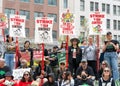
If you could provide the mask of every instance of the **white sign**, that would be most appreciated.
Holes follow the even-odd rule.
[[[53,18],[49,17],[36,17],[35,20],[35,42],[36,44],[43,43],[47,43],[48,44],[53,43],[52,33],[53,23]]]
[[[30,73],[31,68],[27,68],[23,69],[14,69],[13,72],[14,80],[20,80],[22,78],[25,71],[29,71]]]
[[[25,24],[26,16],[18,15],[11,14],[10,17],[10,21],[9,19],[10,23],[10,31],[9,32],[11,37],[25,37]]]
[[[74,17],[73,13],[70,13],[68,9],[66,13],[62,13],[60,19],[60,26],[59,27],[60,35],[75,35],[76,34],[75,31],[76,33],[75,28]]]
[[[97,11],[94,13],[90,13],[89,19],[90,17],[89,22],[89,33],[90,35],[94,35],[105,34],[106,32],[106,25],[105,14],[103,13],[99,13],[101,12]]]

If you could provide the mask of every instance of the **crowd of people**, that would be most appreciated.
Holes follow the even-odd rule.
[[[88,41],[86,40],[82,40],[80,47],[79,44],[80,42],[78,38],[74,38],[70,39],[71,45],[66,47],[67,43],[64,41],[62,42],[60,47],[54,45],[52,51],[44,48],[44,51],[42,45],[43,44],[38,44],[37,49],[37,50],[45,52],[44,53],[44,59],[40,57],[38,58],[34,58],[34,51],[35,50],[30,47],[30,41],[25,41],[23,50],[20,50],[18,57],[17,58],[17,66],[16,66],[14,61],[15,61],[16,46],[13,38],[8,35],[6,36],[7,38],[5,44],[5,51],[4,56],[0,58],[0,86],[120,86],[120,82],[119,79],[120,79],[118,67],[118,56],[117,51],[119,48],[119,43],[117,40],[113,40],[112,38],[112,33],[110,32],[109,31],[106,35],[106,39],[102,48],[102,53],[104,53],[104,58],[100,63],[99,67],[100,67],[98,71],[97,68],[97,52],[98,52],[100,48],[95,44],[92,36],[88,36]],[[14,70],[17,69],[25,69],[30,67],[30,71],[25,71],[22,76],[21,78],[16,80],[14,75],[13,74]],[[68,62],[64,61],[59,61],[58,55],[59,53],[63,53],[68,54]],[[26,55],[29,51],[30,57],[28,61],[24,58],[23,58],[21,53],[20,52],[26,52]],[[67,47],[68,47],[68,51],[67,48]]]

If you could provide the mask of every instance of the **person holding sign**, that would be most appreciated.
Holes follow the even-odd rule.
[[[29,56],[25,58],[23,55],[24,59],[25,59],[29,62],[29,66],[32,67],[33,65],[33,50],[34,49],[30,48],[30,41],[25,41],[24,45],[24,49],[21,51],[24,52],[26,54],[30,54],[25,56]]]
[[[76,70],[79,66],[80,61],[81,63],[82,55],[82,50],[79,48],[78,43],[79,45],[79,40],[77,38],[73,38],[69,41],[71,41],[71,45],[68,50],[68,57],[69,69],[74,76],[76,72]]]
[[[14,40],[12,36],[11,38],[8,34],[6,37],[7,38],[6,41],[6,45],[5,43],[6,48],[5,57],[5,61],[6,65],[10,67],[11,70],[15,69],[14,68],[14,64],[15,50],[16,46],[14,41],[12,40]]]

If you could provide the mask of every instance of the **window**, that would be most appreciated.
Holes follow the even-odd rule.
[[[117,13],[116,9],[116,5],[113,5],[113,14],[116,15]]]
[[[20,10],[20,14],[23,15],[27,16],[26,17],[26,19],[30,19],[30,12],[25,10]]]
[[[114,35],[114,39],[117,40],[117,35]]]
[[[118,40],[120,43],[120,35],[118,35]]]
[[[57,39],[57,31],[53,30],[52,33],[53,38]]]
[[[120,6],[118,6],[118,16],[120,16]]]
[[[90,11],[94,11],[94,2],[90,2]]]
[[[80,0],[80,11],[84,11],[85,9],[85,1],[84,0]]]
[[[41,4],[45,3],[44,2],[44,0],[34,0],[34,3]]]
[[[95,11],[98,11],[99,10],[99,6],[98,2],[95,2]]]
[[[21,0],[19,1],[26,2],[30,2],[30,0]]]
[[[68,8],[68,0],[64,0],[64,8]]]
[[[120,21],[118,21],[118,30],[120,30]]]
[[[107,14],[110,14],[110,6],[111,5],[107,4]]]
[[[34,12],[34,18],[37,17],[43,17],[43,12]]]
[[[53,17],[54,18],[54,22],[57,22],[57,15],[55,14],[50,14],[49,12],[48,17]]]
[[[57,4],[57,0],[48,0],[48,5],[52,5],[56,6]]]
[[[108,29],[110,29],[110,19],[107,19],[106,24],[107,24],[106,27]]]
[[[102,3],[102,12],[105,12],[105,5],[106,4]]]
[[[115,20],[113,20],[113,29],[116,30],[117,28],[117,21]]]
[[[26,37],[29,37],[29,28],[25,28],[25,31]]]
[[[84,23],[85,16],[80,16],[80,25],[82,26],[86,25]]]
[[[7,14],[8,19],[9,18],[9,14],[15,14],[15,9],[5,8],[4,13]]]

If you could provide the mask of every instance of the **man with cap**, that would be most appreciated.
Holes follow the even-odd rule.
[[[0,59],[0,79],[1,79],[5,78],[5,74],[6,72],[10,72],[11,71],[9,67],[5,65],[5,60],[1,58]]]
[[[83,70],[85,72],[87,76],[86,75],[86,79],[88,83],[87,84],[89,83],[90,86],[93,82],[92,77],[93,79],[94,74],[93,69],[89,66],[88,65],[87,60],[86,59],[82,59],[80,65],[77,69],[76,73],[77,77],[75,81],[77,82],[75,82],[78,86],[79,84],[80,86],[83,79],[82,74]]]
[[[71,41],[71,46],[69,46],[68,52],[68,56],[69,70],[71,71],[72,75],[75,75],[76,71],[76,69],[77,69],[82,58],[82,50],[79,48],[78,43],[79,45],[79,40],[77,38],[73,38],[69,41]]]

